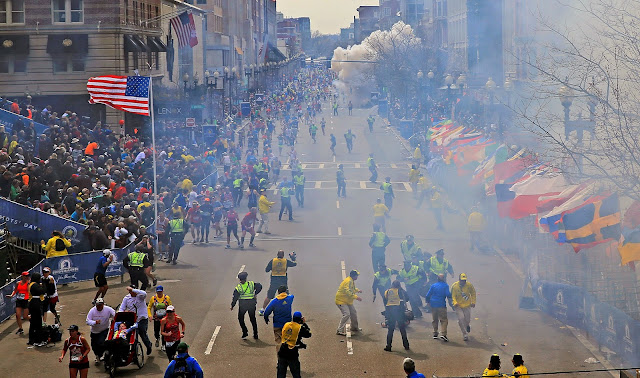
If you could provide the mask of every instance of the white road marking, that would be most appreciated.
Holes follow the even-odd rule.
[[[340,227],[338,227],[337,231],[339,236],[343,235],[342,234],[342,228]]]
[[[239,269],[238,274],[242,273],[244,270],[246,266],[247,265],[243,265],[240,267],[240,271]]]
[[[345,327],[346,332],[346,336],[347,354],[349,355],[353,355],[353,346],[351,338],[351,325],[349,322]]]
[[[393,163],[391,164],[391,168],[395,168],[393,169],[397,168],[397,165]]]
[[[302,168],[302,169],[306,169],[307,165],[308,164],[301,164]]]
[[[181,280],[179,279],[171,279],[167,280],[158,280],[158,283],[161,284],[172,283],[181,282]]]
[[[341,208],[340,207],[340,203],[338,199],[336,202],[337,209]]]
[[[324,163],[320,163],[318,168],[320,169],[324,169],[325,168],[325,164]]]
[[[221,328],[221,326],[216,326],[216,328],[213,334],[205,351],[205,355],[209,355],[210,354],[216,339],[219,332]]]
[[[356,163],[354,164],[355,168],[360,168],[360,163]]]
[[[336,161],[336,157],[334,154],[333,159],[334,164]]]
[[[316,181],[314,187],[316,189],[320,189],[321,187],[322,181]]]
[[[341,266],[342,278],[343,280],[346,279],[346,268],[345,261],[341,261]]]
[[[405,186],[406,191],[411,192],[413,192],[413,189],[412,189],[410,184],[407,182],[403,182],[404,188]]]

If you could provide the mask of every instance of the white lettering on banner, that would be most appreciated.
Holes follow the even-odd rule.
[[[69,258],[62,258],[58,263],[58,270],[53,270],[52,274],[60,280],[63,275],[67,275],[73,273],[73,278],[75,278],[75,273],[79,272],[79,268],[73,266],[72,260]],[[67,278],[69,277],[64,277]]]
[[[123,263],[117,259],[117,255],[116,254],[112,254],[113,258],[113,260],[109,266],[107,267],[106,274],[108,276],[121,274],[123,271]],[[119,274],[114,274],[114,273],[118,273]]]

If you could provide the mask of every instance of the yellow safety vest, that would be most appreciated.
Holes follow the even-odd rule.
[[[284,258],[274,258],[272,261],[272,269],[271,276],[286,276],[287,274],[287,260]]]
[[[418,271],[419,267],[415,265],[412,265],[411,271],[407,272],[404,269],[399,272],[400,277],[402,278],[406,285],[410,285],[416,283],[420,278],[418,275]]]
[[[289,192],[289,188],[287,187],[283,187],[280,192],[281,192],[281,197],[285,198],[289,198],[290,196]]]
[[[390,268],[387,268],[387,273],[389,273],[385,276],[381,275],[380,272],[378,272],[374,273],[374,277],[378,280],[378,285],[384,288],[386,288],[390,287],[390,285],[391,277],[392,273]]]
[[[385,194],[390,194],[391,192],[391,184],[386,182],[382,184],[382,188]]]
[[[184,232],[184,223],[183,219],[174,219],[169,222],[171,233],[180,233]]]
[[[367,163],[369,167],[373,167],[373,165],[374,159],[370,157],[367,159]]]
[[[240,188],[242,184],[242,179],[237,179],[235,180],[234,180],[233,184],[234,188]]]
[[[430,260],[430,272],[436,275],[442,274],[446,274],[446,272],[449,266],[449,264],[448,260],[443,258],[443,262],[441,263],[438,261],[436,256],[432,256]]]
[[[240,295],[239,299],[241,300],[254,299],[255,297],[255,293],[254,282],[252,281],[246,281],[248,282],[238,284],[236,287],[236,291],[241,294]]]
[[[304,185],[304,176],[302,175],[296,175],[298,176],[294,176],[294,182],[296,186],[300,186]]]
[[[385,297],[387,301],[386,306],[399,306],[401,303],[401,299],[399,295],[398,289],[392,288],[389,289],[385,291]]]
[[[386,235],[384,232],[374,232],[374,234],[376,237],[376,238],[373,244],[373,247],[384,247]]]
[[[137,267],[142,268],[143,266],[143,260],[145,256],[145,254],[140,252],[133,252],[128,255],[129,259],[129,266],[132,267]]]
[[[403,255],[405,261],[410,261],[415,254],[417,254],[417,252],[420,247],[414,242],[412,246],[409,249],[408,243],[406,240],[401,243],[401,252]]]
[[[299,333],[301,328],[301,324],[294,322],[286,322],[282,329],[282,343],[287,345],[289,349],[294,349],[298,339]]]

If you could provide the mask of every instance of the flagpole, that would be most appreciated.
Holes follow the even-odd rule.
[[[155,198],[154,205],[154,217],[156,224],[156,233],[157,235],[158,205],[159,195],[158,191],[157,182],[157,168],[156,157],[157,153],[155,137],[155,122],[153,100],[152,78],[150,74],[149,79],[149,94],[150,104],[151,122],[152,144],[153,163],[154,189]]]

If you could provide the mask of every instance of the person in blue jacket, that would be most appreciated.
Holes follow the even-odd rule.
[[[449,306],[453,308],[452,297],[449,286],[445,280],[446,276],[443,274],[439,274],[437,283],[432,284],[426,296],[426,300],[430,307],[432,315],[433,336],[434,340],[438,338],[438,325],[441,324],[440,337],[444,342],[448,342],[447,331],[448,322],[446,302],[448,299]]]
[[[288,289],[286,285],[280,285],[277,291],[279,293],[269,303],[264,311],[264,318],[266,323],[269,324],[269,316],[273,311],[273,329],[276,346],[276,351],[277,353],[282,343],[282,329],[285,323],[292,321],[292,303],[294,299],[294,296],[287,293]]]
[[[164,378],[184,377],[193,378],[203,378],[203,371],[197,360],[193,357],[189,356],[188,351],[189,346],[185,342],[181,342],[177,348],[178,355],[170,362],[164,374]]]
[[[403,368],[407,378],[426,378],[424,374],[418,373],[415,369],[415,361],[410,358],[405,358],[403,362]]]

